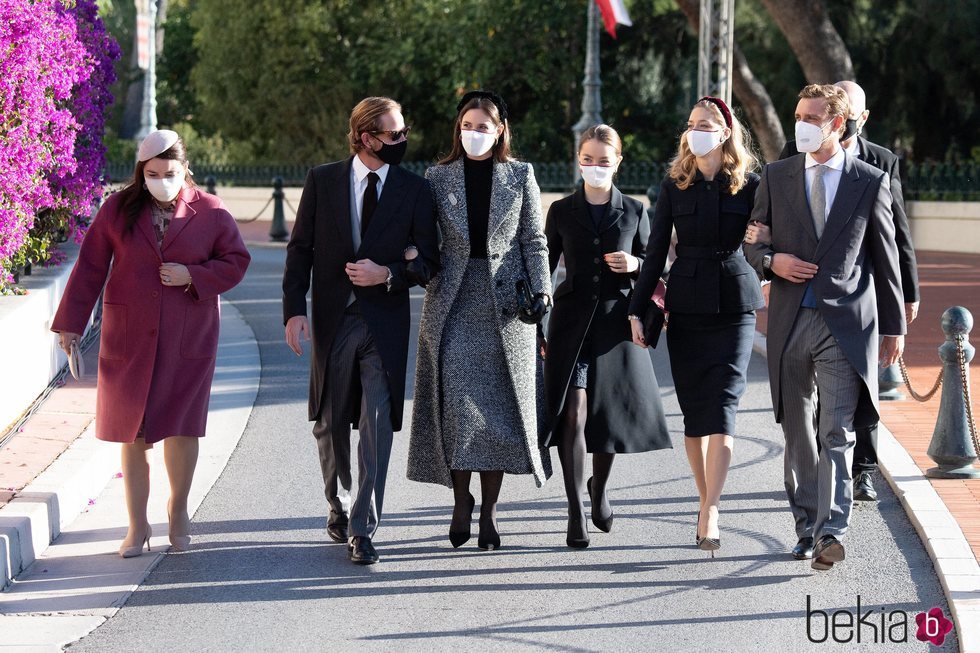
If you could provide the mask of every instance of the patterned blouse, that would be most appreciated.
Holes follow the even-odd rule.
[[[156,236],[158,245],[161,249],[168,228],[173,218],[176,206],[176,202],[166,208],[162,208],[155,202],[151,201],[151,214],[152,222]]]

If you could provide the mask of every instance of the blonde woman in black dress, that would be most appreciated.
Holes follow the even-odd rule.
[[[758,165],[750,149],[750,137],[722,99],[706,97],[695,103],[668,173],[660,186],[646,258],[630,307],[633,342],[645,347],[640,318],[647,310],[653,290],[665,267],[673,229],[677,231],[676,259],[671,267],[664,308],[670,313],[666,337],[676,392],[684,418],[686,451],[699,495],[696,541],[699,548],[712,552],[720,547],[719,502],[731,461],[738,403],[744,391],[755,328],[755,311],[764,306],[759,279],[743,255],[741,243],[751,214],[759,176],[749,171]]]

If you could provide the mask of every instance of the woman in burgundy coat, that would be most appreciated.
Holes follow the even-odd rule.
[[[199,191],[187,174],[186,148],[175,132],[163,129],[149,134],[140,146],[133,181],[106,200],[84,238],[78,259],[51,327],[66,353],[82,333],[104,286],[96,413],[96,434],[99,439],[122,443],[122,462],[130,528],[118,552],[124,557],[140,556],[144,543],[148,549],[151,532],[146,513],[149,488],[148,451],[156,441],[164,440],[164,457],[172,492],[168,503],[169,537],[173,550],[187,550],[190,542],[187,500],[197,460],[199,437],[204,437],[219,334],[218,295],[240,283],[251,260],[234,220],[218,198]]]

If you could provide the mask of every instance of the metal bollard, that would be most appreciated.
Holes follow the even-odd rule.
[[[279,242],[285,241],[289,235],[285,225],[283,202],[285,195],[283,188],[283,181],[282,177],[276,176],[272,181],[274,189],[273,194],[273,215],[269,235],[271,240]]]
[[[212,195],[216,195],[216,178],[212,175],[207,175],[205,179],[206,192]]]
[[[980,478],[980,470],[972,466],[978,459],[972,436],[972,408],[968,405],[969,363],[975,354],[975,348],[969,344],[968,337],[973,325],[973,317],[967,309],[959,306],[947,309],[943,314],[941,324],[946,337],[945,343],[939,347],[940,357],[943,361],[942,392],[938,418],[931,442],[927,453],[938,465],[926,471],[927,476],[933,478]]]

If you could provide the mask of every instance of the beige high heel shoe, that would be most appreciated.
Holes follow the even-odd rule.
[[[168,508],[169,538],[171,545],[171,551],[176,552],[184,552],[190,550],[191,538],[190,534],[184,535],[175,535],[173,532],[173,521],[172,519],[169,499],[168,501]]]
[[[120,546],[118,553],[122,558],[128,558],[137,557],[142,555],[144,544],[148,553],[152,550],[149,541],[152,536],[152,532],[148,525],[145,537],[135,546]]]

